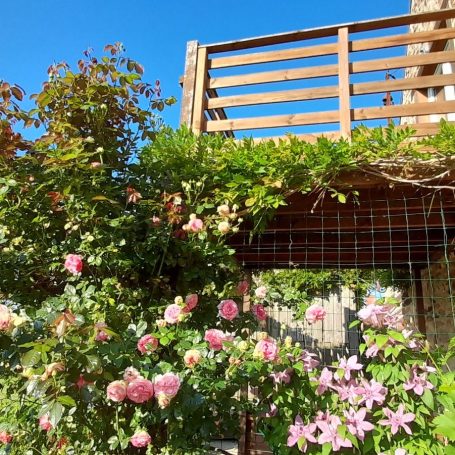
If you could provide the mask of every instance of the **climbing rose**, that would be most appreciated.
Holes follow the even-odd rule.
[[[184,356],[184,361],[185,365],[189,368],[192,368],[200,362],[202,356],[199,350],[193,349],[186,351],[185,355]]]
[[[170,397],[163,393],[160,393],[156,395],[158,406],[162,409],[164,409],[169,406],[171,399]]]
[[[249,285],[248,281],[244,280],[242,281],[240,281],[237,286],[236,289],[238,295],[244,295],[248,293],[249,291]]]
[[[10,328],[12,321],[12,315],[9,309],[9,308],[4,305],[0,304],[0,331],[6,331]]]
[[[13,436],[9,434],[5,431],[1,431],[0,434],[0,442],[2,442],[4,444],[8,444],[12,441],[13,437]]]
[[[187,230],[189,230],[195,233],[202,231],[204,227],[203,222],[201,219],[197,218],[196,214],[190,214],[190,219],[187,225]]]
[[[348,429],[351,434],[355,436],[363,442],[365,435],[364,431],[371,431],[374,429],[374,425],[367,421],[365,421],[366,413],[366,409],[364,408],[360,409],[357,413],[354,409],[350,408],[349,411],[343,411],[346,418],[346,424]]]
[[[182,312],[182,307],[177,304],[170,304],[166,309],[164,313],[164,318],[167,323],[171,324],[175,324],[179,322],[179,318]]]
[[[51,421],[50,423],[49,415],[47,414],[45,414],[39,418],[39,425],[43,431],[50,431],[53,427]]]
[[[117,380],[110,383],[107,388],[107,398],[115,402],[119,402],[123,401],[126,397],[127,393],[127,385],[125,381]]]
[[[64,266],[71,274],[75,275],[79,274],[82,270],[83,266],[82,257],[81,255],[72,254],[68,254],[66,257],[65,261]]]
[[[314,304],[307,308],[307,309],[305,313],[305,318],[308,323],[311,324],[315,323],[315,322],[324,320],[326,316],[326,312],[325,310],[322,306],[315,304]]]
[[[259,341],[256,345],[253,354],[253,356],[261,358],[267,361],[273,361],[277,359],[279,349],[275,340],[270,338],[264,339]]]
[[[218,224],[218,230],[219,230],[221,234],[226,234],[230,231],[231,227],[230,225],[227,221],[223,221]]]
[[[263,305],[261,304],[256,304],[252,306],[251,311],[258,321],[265,321],[267,318],[267,313]]]
[[[226,204],[224,204],[217,207],[217,211],[220,216],[228,216],[230,213],[230,209],[228,205]]]
[[[239,313],[239,310],[237,305],[235,301],[234,301],[230,299],[226,300],[222,300],[218,306],[219,313],[219,316],[227,320],[231,321],[237,317]]]
[[[123,375],[124,381],[129,382],[130,382],[136,379],[144,379],[140,374],[140,372],[136,369],[133,367],[131,366],[126,368]]]
[[[188,313],[194,309],[197,306],[198,302],[198,295],[196,294],[191,294],[185,297],[185,305],[182,310],[184,313]]]
[[[131,437],[130,441],[133,446],[137,448],[146,447],[151,443],[151,436],[145,431],[140,431],[136,433]]]
[[[102,330],[108,326],[105,322],[99,322],[95,324],[95,328],[97,332],[95,339],[97,341],[103,341],[101,342],[107,341],[111,338],[109,334],[104,330]]]
[[[264,286],[259,286],[255,291],[255,296],[260,299],[264,299],[266,297],[267,293],[267,288]]]
[[[223,347],[223,341],[225,341],[226,337],[226,335],[221,330],[215,329],[210,329],[205,332],[204,340],[208,342],[209,344],[210,349],[216,350],[221,350]]]
[[[157,348],[159,343],[157,338],[149,334],[147,334],[140,338],[137,344],[137,349],[143,354],[154,352]]]
[[[141,379],[135,379],[130,382],[127,387],[127,397],[132,401],[136,403],[142,403],[149,400],[153,397],[154,391],[154,387],[152,382],[146,379],[139,378]]]
[[[172,398],[177,394],[180,387],[180,379],[176,374],[172,373],[166,373],[163,375],[156,375],[154,382],[155,392],[158,396],[158,394],[165,394],[167,397]]]
[[[401,403],[398,408],[397,412],[394,412],[388,408],[384,408],[383,411],[388,419],[380,420],[378,423],[382,425],[390,425],[392,435],[395,435],[399,430],[400,425],[404,429],[407,434],[412,435],[412,432],[410,428],[407,424],[415,420],[415,414],[411,413],[404,413],[404,407]]]

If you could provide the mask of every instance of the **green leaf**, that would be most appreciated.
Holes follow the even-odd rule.
[[[448,412],[446,411],[443,415],[436,417],[433,422],[436,426],[434,431],[436,434],[440,434],[446,437],[453,442],[455,441],[455,412],[453,411]]]
[[[22,366],[26,368],[31,367],[35,365],[40,361],[41,357],[41,352],[37,350],[32,349],[23,355],[22,358],[21,362]]]
[[[337,196],[338,202],[343,203],[343,204],[346,203],[346,196],[343,194],[342,193],[338,193]]]
[[[332,444],[328,443],[326,443],[322,445],[322,450],[321,455],[329,455],[331,453],[332,449]]]
[[[352,321],[349,325],[349,329],[353,328],[361,324],[361,321],[359,320],[356,320]]]
[[[54,428],[57,426],[62,417],[64,410],[64,409],[63,405],[57,402],[55,402],[49,411],[49,417],[50,421]]]
[[[64,396],[59,396],[57,399],[57,401],[65,406],[71,407],[76,406],[76,402],[75,401],[72,397],[67,395],[62,395]]]
[[[434,410],[434,401],[433,394],[430,389],[426,389],[424,393],[421,398],[422,398],[422,400],[429,409]]]
[[[90,373],[95,371],[99,369],[101,365],[101,361],[99,357],[95,355],[87,355],[86,358],[87,362],[86,367],[87,372]]]

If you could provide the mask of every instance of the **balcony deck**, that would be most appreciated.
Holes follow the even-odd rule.
[[[278,132],[277,138],[290,133],[309,141],[322,135],[332,138],[350,137],[352,129],[359,124],[370,126],[385,125],[391,121],[400,126],[412,123],[417,136],[429,135],[437,130],[439,117],[453,121],[455,110],[455,98],[442,96],[431,100],[427,97],[429,88],[444,94],[444,88],[455,85],[455,75],[451,68],[439,74],[437,69],[455,63],[455,53],[453,49],[455,8],[331,26],[214,44],[202,45],[195,41],[188,42],[183,87],[181,121],[198,133],[220,133],[232,137],[252,136],[256,138]],[[398,100],[404,93],[411,94],[412,101],[406,104]]]

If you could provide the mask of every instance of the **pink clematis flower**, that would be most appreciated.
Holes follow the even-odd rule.
[[[357,371],[362,369],[363,365],[359,363],[357,363],[357,355],[356,355],[349,357],[348,361],[344,358],[343,357],[339,362],[338,369],[340,369],[344,371],[344,377],[347,381],[351,379],[351,371]],[[338,377],[338,373],[335,373],[335,376]]]
[[[349,440],[340,436],[337,430],[341,423],[340,417],[328,415],[328,420],[318,420],[316,424],[321,431],[317,442],[321,445],[327,443],[331,443],[333,451],[338,451],[342,447],[349,448],[347,447],[352,447],[352,442]]]
[[[278,412],[278,407],[273,403],[271,403],[270,406],[269,411],[265,413],[265,417],[271,418],[272,417],[276,416],[276,415]]]
[[[357,401],[359,397],[356,392],[359,385],[353,380],[347,381],[342,381],[333,385],[332,388],[338,392],[339,396],[342,401],[347,401],[351,404],[354,405]]]
[[[366,414],[366,410],[367,409],[363,408],[356,412],[354,409],[350,408],[349,411],[343,411],[346,418],[346,424],[349,431],[352,435],[356,436],[359,440],[364,441],[365,431],[371,431],[375,428],[373,424],[365,420]]]
[[[306,321],[310,324],[313,324],[318,321],[322,321],[325,319],[326,315],[327,314],[325,309],[321,306],[317,304],[314,304],[307,308],[307,309],[305,313],[305,317]]]
[[[386,387],[379,383],[373,380],[369,382],[364,379],[363,384],[356,388],[355,393],[360,396],[359,405],[364,403],[368,409],[372,409],[374,402],[380,405],[384,402],[386,396],[388,391]]]
[[[410,427],[406,424],[415,421],[415,414],[411,413],[404,413],[404,408],[403,404],[400,404],[397,411],[394,412],[388,408],[384,408],[383,411],[388,419],[380,420],[378,423],[382,425],[390,425],[392,435],[395,435],[399,430],[401,426],[407,434],[412,435]]]
[[[291,381],[293,370],[292,368],[287,368],[286,370],[278,372],[274,372],[269,375],[269,376],[273,381],[274,384],[289,384]]]
[[[319,367],[317,366],[321,363],[320,362],[317,357],[317,355],[306,350],[303,350],[302,354],[301,354],[300,358],[303,362],[305,372],[312,372],[314,368]]]
[[[288,432],[287,446],[291,447],[298,443],[299,439],[303,437],[308,442],[316,443],[317,441],[314,436],[314,432],[316,431],[317,427],[315,423],[311,423],[304,425],[301,417],[298,414],[295,420],[294,425],[290,425]],[[307,448],[306,443],[302,448],[304,453]]]
[[[319,379],[312,379],[315,381],[319,382],[316,392],[318,395],[322,395],[332,385],[333,376],[332,372],[325,367],[322,369]]]
[[[412,371],[412,377],[405,383],[403,385],[404,390],[408,391],[413,390],[415,394],[421,396],[426,389],[431,389],[430,390],[434,388],[433,384],[426,379],[426,374],[420,374],[419,376],[414,368]]]

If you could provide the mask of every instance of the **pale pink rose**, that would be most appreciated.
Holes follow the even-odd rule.
[[[195,214],[190,214],[190,219],[187,225],[187,230],[191,231],[195,233],[201,232],[204,228],[204,225],[202,220],[198,218]]]
[[[164,409],[169,406],[171,401],[171,397],[163,393],[160,393],[156,396],[158,405],[161,409]]]
[[[117,380],[110,383],[107,388],[107,398],[115,402],[119,402],[123,401],[126,397],[127,393],[127,384],[125,381]]]
[[[7,306],[0,304],[0,331],[6,331],[11,327],[12,321],[12,314]]]
[[[53,428],[53,426],[50,421],[49,416],[48,414],[45,414],[39,418],[39,425],[41,428],[43,430],[48,432],[49,431]]]
[[[267,313],[263,305],[261,304],[256,304],[252,306],[251,311],[258,321],[265,321],[267,318]]]
[[[260,299],[264,299],[266,297],[267,293],[267,288],[264,286],[259,286],[255,291],[255,296]]]
[[[220,330],[216,329],[210,329],[205,332],[204,340],[208,342],[209,344],[210,349],[217,350],[221,350],[223,347],[223,343],[226,339],[226,337],[225,333]]]
[[[177,394],[180,387],[180,378],[175,374],[170,372],[162,375],[158,375],[155,377],[154,384],[155,392],[158,396],[158,394],[163,394],[171,398]]]
[[[185,301],[185,306],[184,306],[182,311],[185,313],[189,313],[191,311],[197,306],[198,302],[198,295],[196,294],[189,294],[191,295],[186,296]]]
[[[141,403],[145,402],[149,400],[153,397],[154,393],[154,387],[152,382],[146,379],[136,379],[128,383],[127,390],[127,397],[132,401],[136,403]]]
[[[137,349],[143,354],[154,352],[158,347],[159,343],[158,339],[153,336],[149,334],[147,334],[140,338],[137,344]]]
[[[164,313],[164,318],[167,323],[171,324],[175,324],[179,322],[180,320],[180,316],[182,312],[182,307],[176,304],[170,304],[166,309]]]
[[[131,445],[137,448],[146,447],[151,443],[151,436],[145,431],[139,431],[134,434],[130,439]]]
[[[227,221],[223,221],[218,224],[218,230],[219,230],[221,234],[226,234],[230,231],[231,227],[230,225]]]
[[[307,309],[305,313],[305,318],[308,323],[311,324],[315,323],[315,322],[324,320],[326,316],[326,312],[324,308],[318,304],[314,304],[307,308]]]
[[[217,211],[220,216],[229,216],[230,212],[230,209],[228,205],[227,204],[223,204],[217,207]]]
[[[275,340],[271,338],[267,338],[269,339],[264,339],[259,341],[256,345],[252,356],[258,357],[264,360],[269,361],[274,361],[277,359],[279,350],[278,346]]]
[[[64,266],[71,274],[75,275],[79,274],[82,270],[83,266],[82,256],[80,255],[72,254],[68,254],[66,257],[65,261]]]
[[[167,323],[164,319],[160,319],[156,320],[156,323],[157,327],[161,328],[166,327]]]
[[[249,285],[248,281],[244,280],[238,283],[236,289],[238,295],[246,295],[249,291]]]
[[[95,339],[96,341],[100,341],[103,342],[107,341],[111,338],[109,334],[104,330],[102,330],[108,326],[105,322],[99,322],[95,324],[95,328],[97,332]]]
[[[97,169],[102,167],[102,163],[98,161],[94,161],[90,163],[90,167],[93,169]]]
[[[239,310],[237,305],[235,301],[229,299],[227,300],[222,300],[218,306],[219,313],[217,314],[221,317],[227,320],[231,321],[237,317],[239,313]]]
[[[139,371],[135,368],[131,366],[126,368],[123,375],[123,379],[127,382],[130,382],[136,379],[144,379],[141,375]]]
[[[184,356],[184,362],[185,364],[188,368],[192,368],[199,363],[202,357],[200,351],[195,349],[187,350]]]
[[[13,436],[5,431],[1,431],[0,434],[0,442],[2,442],[4,444],[8,444],[12,441],[13,437]]]
[[[161,223],[161,219],[157,216],[154,215],[151,219],[153,225],[155,226],[159,226]]]

